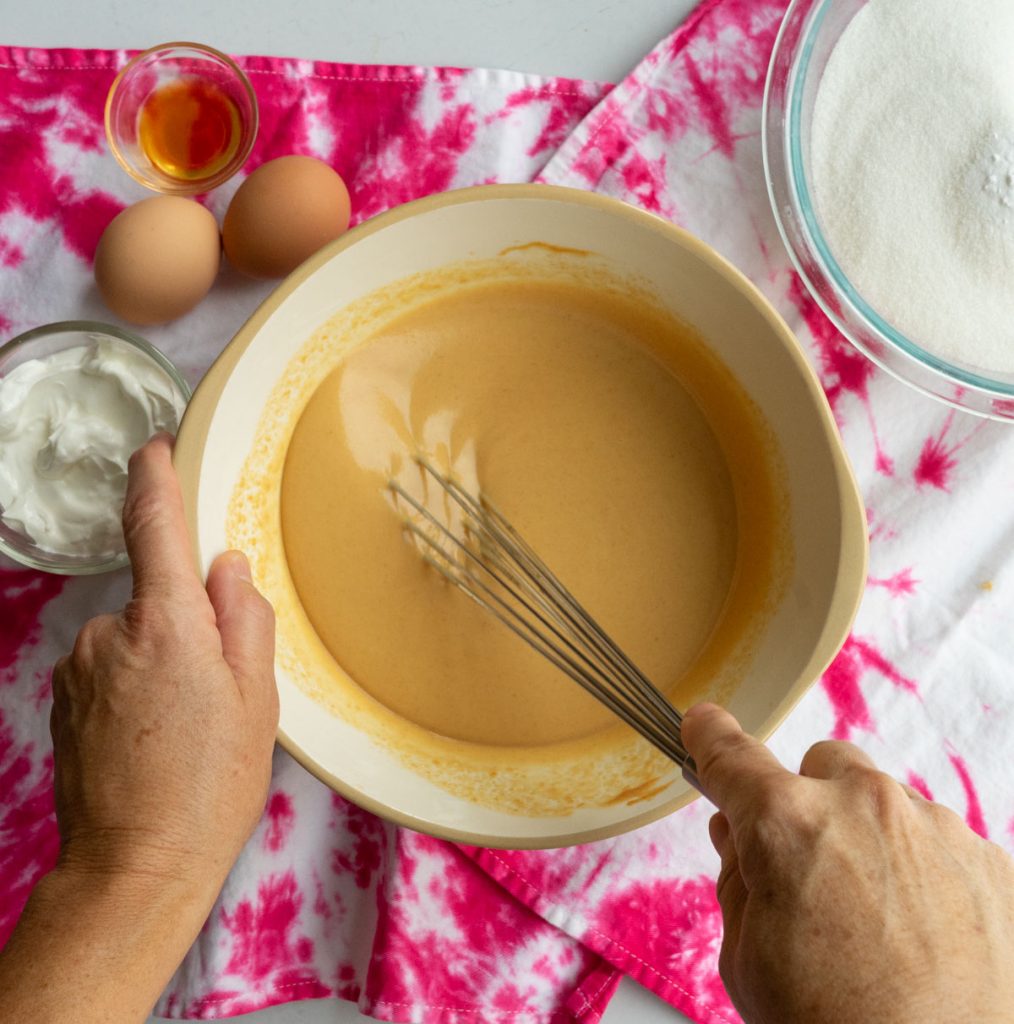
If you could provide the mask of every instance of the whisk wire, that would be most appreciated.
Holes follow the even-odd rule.
[[[404,526],[421,545],[419,549],[424,561],[592,695],[681,767],[685,778],[697,787],[696,769],[681,740],[682,715],[646,677],[544,563],[503,514],[484,497],[474,496],[422,457],[415,459],[425,476],[441,488],[445,518],[451,522],[450,497],[462,514],[462,538],[396,481],[390,481],[390,489],[415,515],[404,514]]]
[[[424,552],[423,559],[479,604],[484,603],[468,590],[469,585],[479,589],[495,604],[500,619],[559,666],[564,662],[572,672],[582,671],[573,659],[549,645],[527,619],[512,605],[423,529],[409,521],[405,527],[440,557]],[[583,662],[587,670],[595,673],[604,687],[613,687],[613,679],[559,627],[564,624],[555,609],[537,594],[527,591],[521,578],[500,560],[484,561],[459,538],[443,533],[467,558],[488,575],[522,607],[547,629],[578,659]],[[393,489],[425,519],[442,530],[442,525],[431,513],[395,484]],[[535,607],[530,599],[542,607]],[[450,568],[451,564],[455,566],[455,573]]]
[[[621,673],[633,688],[630,694],[643,708],[646,713],[657,712],[676,730],[682,726],[682,715],[648,680],[545,564],[495,505],[487,499],[480,501],[463,489],[453,479],[442,476],[425,458],[419,457],[417,463],[445,489],[471,519],[471,524],[481,534],[492,538],[494,542],[490,556],[518,583],[522,582],[498,551],[505,551],[519,563],[540,592],[540,605],[559,622],[576,631],[602,658],[612,671]],[[557,633],[561,640],[567,641],[561,634]]]
[[[534,583],[541,595],[541,602],[549,613],[575,630],[606,657],[610,654],[615,657],[626,675],[643,683],[645,679],[601,628],[594,619],[574,598],[492,503],[488,501],[480,502],[450,479],[444,478],[426,460],[419,458],[419,463],[428,473],[440,481],[467,514],[473,517],[472,523],[477,532],[491,538],[494,543],[488,555],[517,581],[519,575],[511,569],[507,560],[496,553],[501,550],[507,551],[529,576],[528,584]],[[661,698],[661,706],[679,716],[671,704]]]
[[[650,721],[643,721],[633,714],[611,690],[590,680],[575,662],[552,646],[514,609],[479,578],[466,570],[460,570],[464,578],[458,576],[449,569],[447,564],[448,552],[423,531],[410,524],[409,530],[438,552],[439,558],[427,553],[422,555],[423,560],[468,597],[493,615],[516,635],[568,676],[588,690],[628,724],[649,737],[653,743],[674,759],[679,757],[671,738]],[[493,604],[486,603],[471,587],[481,590]],[[601,672],[593,665],[588,666],[601,677]]]

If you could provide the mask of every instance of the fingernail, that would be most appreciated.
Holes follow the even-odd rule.
[[[718,705],[711,703],[706,702],[696,704],[689,708],[684,714],[684,719],[694,717],[712,712],[717,710],[721,710]]]
[[[243,552],[235,550],[227,553],[228,565],[231,571],[239,578],[247,582],[252,582],[252,575],[249,561]]]

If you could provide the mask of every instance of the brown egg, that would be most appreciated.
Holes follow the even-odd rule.
[[[325,163],[312,157],[295,155],[278,158],[263,164],[243,182],[230,203],[223,222],[223,239],[226,256],[242,273],[261,279],[285,276],[320,248],[343,233],[348,225],[350,213],[349,193],[341,177]]]
[[[96,252],[94,270],[97,287],[107,306],[124,320],[143,325],[163,323],[177,318],[191,309],[207,294],[219,270],[221,244],[217,223],[210,212],[193,200],[171,196],[159,196],[144,200],[120,212],[103,233]]]

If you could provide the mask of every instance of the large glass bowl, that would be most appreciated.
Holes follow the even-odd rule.
[[[45,325],[25,332],[0,347],[0,379],[17,367],[30,360],[44,358],[65,350],[87,344],[100,338],[109,338],[138,350],[161,370],[171,382],[184,405],[189,401],[191,391],[187,383],[166,356],[143,339],[114,325],[90,321],[65,321]],[[28,567],[62,575],[92,575],[121,568],[128,563],[127,551],[121,544],[118,550],[95,553],[58,553],[39,546],[34,540],[0,519],[0,552]]]
[[[909,337],[887,322],[854,286],[837,261],[825,237],[810,186],[810,130],[815,102],[822,75],[833,49],[852,18],[865,6],[866,0],[792,0],[774,47],[766,84],[763,119],[763,149],[768,190],[776,221],[793,263],[817,303],[843,335],[874,362],[910,386],[942,402],[993,419],[1014,421],[1014,375],[989,374],[973,365],[947,361],[924,349],[917,338]]]

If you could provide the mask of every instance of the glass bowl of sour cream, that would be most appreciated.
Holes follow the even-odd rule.
[[[769,195],[779,229],[798,273],[818,304],[840,332],[873,361],[919,391],[958,408],[995,419],[1014,421],[1014,73],[1007,55],[1014,42],[1014,9],[1007,0],[984,0],[972,14],[940,0],[792,0],[776,42],[768,74],[763,121],[763,150]]]
[[[67,575],[96,574],[121,567],[128,562],[120,523],[130,454],[161,430],[175,433],[192,392],[172,363],[148,342],[116,326],[88,321],[67,321],[42,326],[19,335],[0,348],[0,552],[29,567]]]

